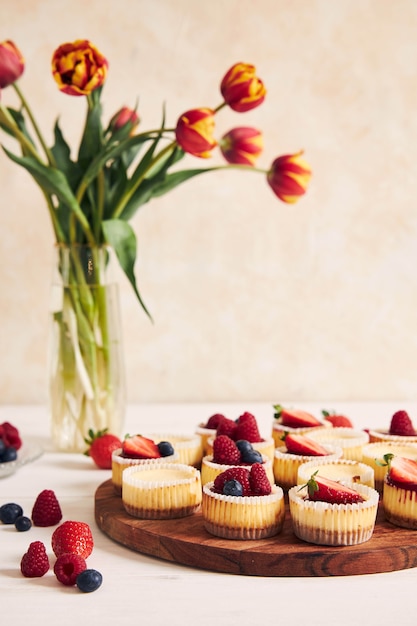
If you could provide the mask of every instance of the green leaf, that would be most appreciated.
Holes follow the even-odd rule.
[[[130,224],[120,219],[113,219],[109,220],[103,220],[102,225],[103,231],[106,242],[113,248],[115,252],[121,267],[129,280],[140,303],[145,312],[152,321],[152,317],[144,303],[137,287],[134,271],[137,251],[136,236]]]
[[[87,113],[83,136],[81,140],[78,157],[78,161],[87,163],[97,155],[102,150],[103,144],[103,130],[101,120],[101,104],[98,96],[96,95],[90,101],[94,103]]]
[[[32,176],[41,188],[48,194],[57,196],[59,200],[75,213],[83,228],[86,233],[92,233],[87,220],[79,205],[63,172],[50,166],[45,166],[33,157],[18,157],[3,147],[4,151],[10,159],[25,168]]]

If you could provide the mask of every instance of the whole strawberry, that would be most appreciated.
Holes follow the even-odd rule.
[[[42,577],[49,569],[49,561],[44,544],[40,541],[35,541],[30,544],[27,552],[23,556],[21,560],[20,567],[23,576],[31,578],[36,577]]]
[[[43,490],[37,497],[34,504],[31,516],[34,526],[43,527],[53,526],[59,523],[62,518],[62,514],[61,507],[53,490]]]
[[[70,553],[77,554],[86,559],[91,553],[94,545],[93,538],[89,525],[85,522],[73,521],[66,521],[56,528],[52,535],[51,542],[53,551],[58,558],[61,554]]]
[[[89,437],[84,440],[89,447],[85,454],[85,455],[91,457],[95,464],[101,469],[111,469],[112,465],[112,453],[117,449],[122,448],[122,443],[119,437],[108,432],[107,428],[96,433],[92,430],[89,430]]]

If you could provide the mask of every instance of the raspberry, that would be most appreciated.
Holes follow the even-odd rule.
[[[219,427],[220,422],[227,418],[222,414],[216,413],[209,418],[205,426],[205,428],[209,429],[213,429],[215,430]]]
[[[42,577],[49,569],[49,561],[44,544],[40,541],[35,541],[30,544],[27,552],[22,557],[20,566],[23,576],[32,578],[33,577]]]
[[[215,438],[213,444],[213,462],[217,463],[222,464],[232,465],[240,463],[241,459],[241,454],[235,442],[229,437],[225,435],[220,435]]]
[[[90,527],[87,523],[75,521],[66,521],[56,528],[52,535],[51,541],[53,551],[57,557],[65,553],[69,553],[78,554],[85,559],[90,555],[93,549],[93,539]]]
[[[243,491],[243,496],[249,495],[250,491],[251,491],[249,479],[249,470],[245,468],[241,467],[233,467],[227,469],[215,478],[214,483],[213,489],[215,492],[223,494],[224,484],[229,481],[234,480],[238,481],[242,485]]]
[[[272,490],[270,482],[266,474],[264,467],[260,463],[255,463],[251,468],[249,477],[250,489],[252,495],[266,495],[270,494]]]
[[[62,512],[58,501],[53,490],[43,490],[37,497],[33,507],[31,516],[34,525],[40,527],[54,526],[59,523],[62,518]]]
[[[235,440],[243,439],[253,443],[262,441],[262,438],[259,432],[257,423],[255,417],[251,414],[246,412],[240,416],[237,421],[237,426],[235,434]]]
[[[216,431],[216,435],[226,435],[232,439],[235,439],[235,434],[237,426],[236,422],[228,418],[224,418],[219,424]]]
[[[59,582],[67,586],[71,586],[76,584],[77,576],[86,569],[86,562],[84,558],[77,554],[68,553],[64,553],[57,558],[54,567],[54,573]]]
[[[395,412],[392,417],[389,432],[389,434],[400,436],[415,436],[416,434],[411,420],[407,412],[403,410]]]

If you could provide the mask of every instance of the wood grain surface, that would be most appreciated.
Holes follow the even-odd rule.
[[[379,511],[373,536],[368,542],[355,546],[328,547],[309,544],[300,540],[293,534],[290,516],[288,510],[282,532],[274,537],[257,541],[241,541],[227,540],[214,537],[205,530],[201,513],[180,519],[159,521],[141,520],[131,517],[125,512],[121,498],[115,493],[110,479],[99,486],[95,495],[95,519],[100,529],[113,540],[137,552],[187,566],[218,572],[243,575],[274,577],[313,577],[373,574],[417,567],[417,531],[399,528],[386,521],[381,506]]]

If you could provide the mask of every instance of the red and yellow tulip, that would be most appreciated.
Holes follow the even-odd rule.
[[[90,41],[86,40],[76,40],[75,42],[63,44],[56,49],[52,58],[52,70],[53,76],[60,90],[68,95],[79,96],[88,95],[103,84],[106,79],[108,67],[108,61]]]
[[[237,63],[230,68],[223,78],[221,82],[220,90],[225,102],[233,110],[237,112],[246,112],[258,106],[264,101],[266,94],[266,90],[262,81],[256,74],[255,66],[243,63]]]
[[[268,183],[277,197],[284,202],[289,203],[295,203],[301,196],[305,194],[312,175],[311,169],[307,162],[302,158],[303,151],[294,154],[281,156],[274,160],[270,169],[267,174],[267,179]]]
[[[178,120],[175,132],[177,142],[184,151],[196,157],[207,158],[211,156],[211,151],[216,147],[217,143],[213,135],[215,126],[214,115],[214,110],[207,108],[199,108],[190,110],[182,114]]]
[[[235,127],[223,136],[219,143],[222,154],[228,163],[233,164],[254,166],[263,149],[263,137],[261,132],[254,128],[250,127]]]

